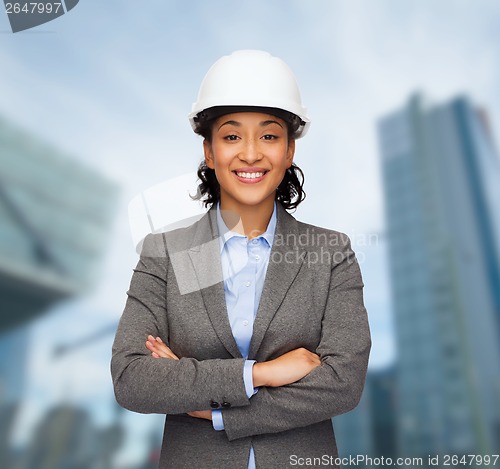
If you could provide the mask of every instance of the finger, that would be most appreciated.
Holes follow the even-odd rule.
[[[146,341],[145,344],[148,349],[152,350],[156,350],[158,348],[155,345],[148,341]],[[158,349],[159,351],[159,348]]]
[[[155,345],[148,341],[147,343],[146,341],[146,347],[152,352],[154,352],[163,357],[165,357],[168,355],[168,351],[167,351],[155,346]]]
[[[152,355],[154,358],[162,358],[155,352],[153,352]]]
[[[156,337],[156,341],[155,344],[159,344],[161,346],[159,347],[163,347],[168,351],[167,353],[173,358],[178,360],[179,359],[168,346],[166,346],[160,337]]]
[[[172,359],[179,360],[179,359],[169,348],[164,345],[160,346],[156,346],[150,342],[146,342],[146,346],[151,352],[156,353],[159,357],[164,358],[168,358]]]
[[[147,347],[157,350],[171,351],[170,350],[165,344],[161,344],[159,343],[155,340],[147,339],[149,340],[145,343],[149,346]]]
[[[150,335],[148,337],[148,343],[149,341],[152,345],[156,345],[158,343],[154,337]]]
[[[156,353],[155,348],[148,342],[146,342],[145,345],[148,350],[153,354]]]
[[[156,338],[151,335],[149,335],[148,338],[148,342],[155,346],[160,345],[168,348],[159,337],[156,337]]]
[[[169,352],[172,357],[173,358],[177,360],[179,360],[179,359],[169,348],[168,350]]]
[[[179,360],[179,359],[169,348],[168,352],[166,352],[169,358],[176,359],[174,360]]]
[[[152,335],[148,335],[148,340],[146,344],[147,348],[152,351],[156,351],[161,357],[166,358],[170,358],[174,359],[179,360],[179,359],[172,351],[168,346],[164,344],[160,337],[156,337],[155,339]]]
[[[168,350],[161,349],[156,347],[149,342],[148,343],[147,341],[146,346],[151,352],[155,353],[161,357],[164,358],[174,358],[170,356]]]
[[[154,347],[160,350],[165,350],[173,354],[173,353],[167,345],[163,343],[163,342],[159,337],[155,338],[152,336],[148,336],[148,342]]]

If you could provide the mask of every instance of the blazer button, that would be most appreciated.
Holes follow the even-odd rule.
[[[220,407],[219,403],[215,401],[211,400],[210,403],[210,407],[214,409],[216,409]]]
[[[231,403],[225,401],[220,405],[224,408],[228,408],[231,407]]]

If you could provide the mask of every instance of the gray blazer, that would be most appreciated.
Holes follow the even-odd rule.
[[[159,468],[247,469],[251,444],[254,448],[257,469],[293,467],[298,458],[320,458],[333,460],[338,456],[331,418],[351,410],[358,404],[364,384],[371,342],[367,316],[363,301],[363,283],[359,267],[347,236],[342,233],[299,222],[277,202],[277,226],[262,294],[255,321],[248,358],[259,362],[273,359],[301,346],[320,355],[322,364],[296,383],[276,388],[262,387],[249,399],[246,394],[243,378],[244,360],[232,335],[225,302],[215,208],[210,209],[201,219],[189,227],[147,236],[142,247],[141,257],[133,274],[125,308],[114,340],[111,367],[116,399],[120,405],[135,412],[167,414]],[[148,334],[160,336],[181,360],[154,359],[145,346]],[[225,431],[214,431],[211,421],[188,416],[187,411],[221,408]]]

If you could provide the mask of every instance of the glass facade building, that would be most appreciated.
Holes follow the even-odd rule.
[[[7,120],[0,117],[0,422],[0,467],[12,467],[9,462],[13,454],[9,441],[25,389],[27,358],[29,351],[29,324],[58,301],[88,291],[98,280],[99,263],[107,247],[111,223],[117,203],[118,187],[100,174]]]
[[[97,281],[97,267],[107,244],[110,226],[117,200],[117,186],[94,170],[6,120],[0,118],[0,311],[0,333],[33,318],[56,301],[87,290]]]
[[[491,454],[500,450],[500,260],[500,164],[484,112],[476,110],[465,96],[440,105],[430,105],[419,95],[414,95],[403,108],[381,119],[378,128],[383,177],[390,271],[397,340],[397,429],[399,454],[404,457],[443,454]]]

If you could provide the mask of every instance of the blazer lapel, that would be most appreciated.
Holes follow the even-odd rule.
[[[298,243],[298,230],[297,221],[277,202],[277,225],[262,293],[254,324],[248,359],[253,359],[256,355],[271,321],[303,264],[305,253]],[[212,207],[198,223],[192,246],[188,251],[192,263],[204,304],[216,333],[226,349],[233,357],[238,358],[242,357],[231,330],[226,304],[216,217],[216,208]]]
[[[195,235],[193,245],[188,251],[192,263],[204,304],[213,326],[220,340],[229,353],[235,358],[242,358],[241,353],[233,336],[229,320],[226,304],[222,269],[215,208],[213,206],[199,222]]]
[[[281,204],[277,202],[277,225],[262,293],[254,324],[248,359],[255,359],[265,334],[271,321],[278,309],[291,285],[298,273],[304,260],[305,250],[301,248],[298,242],[298,227],[296,219],[284,209]]]

